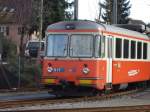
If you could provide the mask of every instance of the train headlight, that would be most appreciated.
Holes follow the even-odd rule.
[[[75,29],[75,25],[73,24],[67,24],[65,27],[66,30],[74,30]]]
[[[52,67],[48,67],[47,69],[49,73],[53,72],[53,68]]]
[[[90,72],[89,68],[85,67],[85,69],[84,67],[82,71],[84,74],[88,74]]]

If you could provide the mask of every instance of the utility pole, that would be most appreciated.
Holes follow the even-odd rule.
[[[113,0],[113,7],[112,20],[112,24],[117,24],[117,11],[118,13],[117,8],[118,4],[117,6],[117,0]]]
[[[2,36],[3,38],[2,34],[3,35],[1,31],[0,34],[0,65],[2,61],[2,46],[3,48],[2,43],[3,43],[2,40]]]
[[[41,41],[42,40],[42,36],[43,26],[43,0],[41,0],[41,4],[40,17],[40,29],[39,40]],[[40,51],[41,49],[41,44],[40,46]]]
[[[38,59],[40,57],[41,45],[42,36],[43,28],[43,0],[41,0],[40,13],[40,30],[38,35],[39,39],[39,43],[38,54]]]
[[[74,13],[74,20],[78,20],[78,0],[75,0]]]
[[[99,11],[99,15],[98,18],[100,22],[101,19],[101,13],[102,7],[100,5]]]
[[[41,44],[42,39],[43,25],[43,16],[44,2],[43,4],[44,0],[41,0],[40,13],[40,26],[39,39],[39,45],[37,59],[35,65],[35,75],[36,81],[38,85],[39,88],[40,86],[39,79],[40,81],[40,75],[37,75],[40,73],[39,68],[39,64],[41,59],[41,55],[39,54],[41,54],[42,42]]]
[[[101,0],[99,0],[99,13],[98,20],[101,21],[102,8]]]

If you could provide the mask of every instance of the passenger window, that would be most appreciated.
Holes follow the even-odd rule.
[[[143,59],[147,59],[147,43],[143,43]]]
[[[129,56],[129,40],[126,40],[125,38],[124,43],[124,49],[123,47],[124,54],[124,58],[128,58]]]
[[[105,37],[104,35],[101,39],[101,56],[102,58],[105,57]]]
[[[130,49],[131,53],[131,59],[135,59],[135,52],[136,54],[135,50],[136,52],[135,47],[135,41],[131,41],[131,51]]]
[[[101,55],[101,47],[100,49],[101,44],[100,39],[101,41],[101,36],[96,36],[95,43],[95,57],[100,57]]]
[[[116,58],[121,58],[122,48],[122,39],[116,38],[116,50],[115,48],[116,52],[115,55],[116,53]]]
[[[142,52],[142,43],[141,42],[137,42],[137,59],[141,59],[141,58],[142,54],[141,56]]]
[[[105,37],[103,36],[96,36],[95,43],[95,56],[97,57],[101,57],[101,58],[105,57]]]

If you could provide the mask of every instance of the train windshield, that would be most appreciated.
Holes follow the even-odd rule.
[[[73,57],[92,57],[93,51],[93,36],[91,35],[81,35],[77,34],[79,35],[73,35],[71,36],[70,51],[70,56]]]
[[[63,57],[67,56],[67,50],[68,36],[66,35],[49,35],[47,41],[48,42],[47,45],[48,45],[47,48],[47,56],[54,57]]]

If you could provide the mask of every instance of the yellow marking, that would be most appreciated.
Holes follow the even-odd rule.
[[[92,84],[92,80],[79,80],[80,84]]]
[[[46,84],[50,84],[55,82],[55,79],[46,79],[44,81]]]

